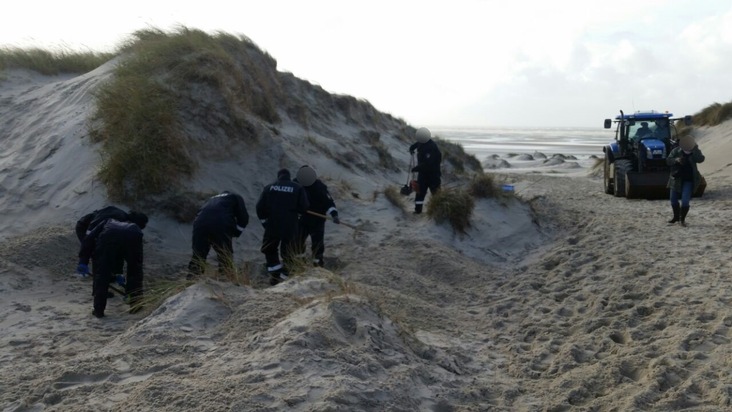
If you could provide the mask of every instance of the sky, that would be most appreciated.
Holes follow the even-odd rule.
[[[332,93],[345,94],[369,101],[378,109],[418,127],[602,127],[603,120],[624,111],[648,110],[669,111],[678,116],[693,114],[712,104],[732,102],[732,1],[726,0],[441,0],[268,0],[248,1],[130,0],[123,2],[37,0],[4,4],[0,20],[0,47],[38,47],[51,50],[113,51],[136,30],[150,28],[173,30],[178,26],[245,36],[278,61],[278,71],[289,72]]]

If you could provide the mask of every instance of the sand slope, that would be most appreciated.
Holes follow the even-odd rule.
[[[59,135],[59,148],[46,157],[43,151],[54,142],[50,133],[28,134],[22,131],[50,115],[39,107],[61,107],[72,79],[24,80],[27,92],[43,87],[60,89],[28,104],[23,127],[11,127],[0,159],[4,162],[0,256],[0,403],[4,411],[195,410],[220,411],[292,410],[435,411],[534,411],[723,410],[732,408],[732,296],[730,252],[730,175],[724,159],[732,150],[728,140],[732,124],[701,130],[700,145],[710,160],[704,165],[710,187],[704,197],[693,201],[688,228],[666,225],[670,209],[665,201],[623,200],[602,193],[602,179],[577,173],[558,175],[535,173],[506,174],[500,177],[515,184],[516,199],[479,201],[468,234],[459,235],[420,216],[411,215],[374,192],[396,182],[398,173],[369,176],[317,157],[320,170],[331,179],[343,219],[363,230],[327,224],[327,269],[314,268],[292,280],[272,288],[254,274],[251,288],[206,280],[174,296],[154,310],[130,316],[119,298],[111,299],[105,320],[91,318],[90,280],[73,277],[77,242],[71,230],[76,215],[105,200],[103,194],[74,198],[70,193],[90,190],[94,149],[75,140],[82,123],[56,115],[57,123],[71,128]],[[187,261],[191,227],[159,216],[146,233],[146,276],[173,276]],[[262,231],[253,224],[235,244],[237,262],[263,262],[257,247]],[[243,188],[253,180],[235,179],[235,172],[207,174],[206,168],[226,170],[223,161],[205,166],[196,183],[205,186],[208,175]],[[2,103],[2,121],[20,116],[19,95]],[[80,155],[79,171],[75,180],[55,168]],[[86,111],[85,97],[67,106]],[[249,186],[245,199],[251,204],[258,188]],[[388,145],[394,153],[405,153],[396,139]],[[242,160],[238,172],[255,174]],[[267,169],[253,181],[267,181]]]

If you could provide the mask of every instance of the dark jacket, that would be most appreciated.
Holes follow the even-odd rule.
[[[98,223],[83,239],[79,255],[79,263],[88,264],[91,258],[98,259],[100,253],[111,253],[114,249],[126,246],[117,244],[117,243],[125,240],[125,238],[142,238],[142,231],[136,224],[128,222],[121,222],[114,219],[108,219]],[[118,236],[119,233],[124,233],[124,236]]]
[[[441,171],[440,167],[442,159],[441,153],[435,142],[431,139],[424,143],[417,142],[410,146],[410,152],[417,151],[417,166],[412,169],[413,172],[418,172],[422,178],[429,178],[433,177],[437,178],[441,177]]]
[[[77,221],[75,229],[77,236],[81,242],[84,238],[84,237],[102,222],[110,218],[121,222],[125,222],[129,221],[129,217],[128,213],[114,206],[108,206],[85,215]]]
[[[303,187],[299,184],[290,180],[288,177],[281,177],[275,182],[268,185],[264,188],[256,205],[256,212],[258,217],[264,226],[266,234],[278,238],[287,238],[293,236],[296,231],[298,222],[298,214],[304,215],[307,211],[310,205],[307,195]]]
[[[677,192],[681,192],[684,179],[685,167],[692,176],[693,186],[693,192],[696,191],[701,182],[701,177],[696,164],[704,162],[705,157],[696,145],[692,150],[690,154],[685,154],[683,150],[679,147],[672,149],[666,160],[667,164],[671,166],[669,179],[667,187]],[[676,160],[680,158],[684,160],[683,164],[679,164]]]
[[[312,185],[304,187],[310,205],[309,210],[322,215],[338,216],[338,212],[335,203],[328,190],[327,185],[317,178]],[[302,223],[309,223],[324,222],[326,218],[324,218],[306,213],[301,218]],[[293,181],[297,182],[297,178]]]
[[[208,199],[204,205],[200,208],[193,223],[194,228],[199,227],[204,227],[214,230],[219,230],[231,237],[238,237],[243,229],[248,225],[249,216],[243,198],[237,194],[226,191]]]

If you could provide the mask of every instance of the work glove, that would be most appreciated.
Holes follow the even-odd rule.
[[[336,224],[340,224],[340,220],[338,215],[337,213],[333,213],[331,214],[333,222]]]
[[[116,282],[119,286],[124,287],[126,282],[125,276],[121,274],[117,274],[119,275],[116,275]]]
[[[416,150],[410,149],[409,151],[410,155],[414,155],[415,151]]]
[[[89,276],[90,272],[88,265],[83,263],[79,263],[77,267],[76,272],[83,277]]]

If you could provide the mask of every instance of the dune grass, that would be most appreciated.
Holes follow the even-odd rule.
[[[470,183],[468,189],[467,188],[469,194],[476,198],[495,198],[503,195],[503,193],[498,186],[498,184],[493,176],[489,174],[481,174],[474,177]]]
[[[59,51],[55,52],[36,48],[27,49],[15,48],[0,48],[0,71],[8,69],[25,69],[32,70],[44,75],[56,75],[64,73],[80,74],[88,72],[95,69],[113,58],[116,54],[110,53]]]
[[[463,147],[458,143],[436,138],[435,141],[442,154],[443,164],[447,163],[452,167],[453,174],[460,175],[472,172],[482,173],[483,169],[479,160],[473,155],[466,153]]]
[[[392,186],[387,186],[383,191],[385,198],[394,206],[403,211],[405,210],[405,203],[403,199],[404,195],[401,194],[399,188]]]
[[[470,220],[474,209],[475,203],[474,199],[467,190],[456,188],[458,189],[443,188],[434,194],[427,205],[426,215],[439,224],[446,222],[450,224],[455,232],[461,233],[465,233],[470,226]]]
[[[724,104],[715,103],[703,109],[699,112],[693,115],[693,125],[698,126],[715,126],[731,118],[732,118],[732,101]]]
[[[277,63],[246,38],[224,34],[210,35],[198,30],[180,28],[176,32],[168,33],[154,29],[136,31],[119,51],[126,56],[117,67],[112,80],[101,87],[95,94],[97,107],[90,123],[90,135],[93,141],[102,143],[102,163],[99,174],[101,180],[106,186],[112,201],[133,202],[177,188],[181,180],[192,175],[197,168],[192,153],[195,148],[193,136],[188,136],[181,119],[199,116],[202,123],[210,122],[208,111],[216,111],[217,125],[225,130],[228,137],[233,139],[256,140],[256,133],[248,117],[254,115],[268,122],[279,122],[274,102],[278,93],[275,81],[270,78]],[[201,101],[195,90],[213,100]]]

